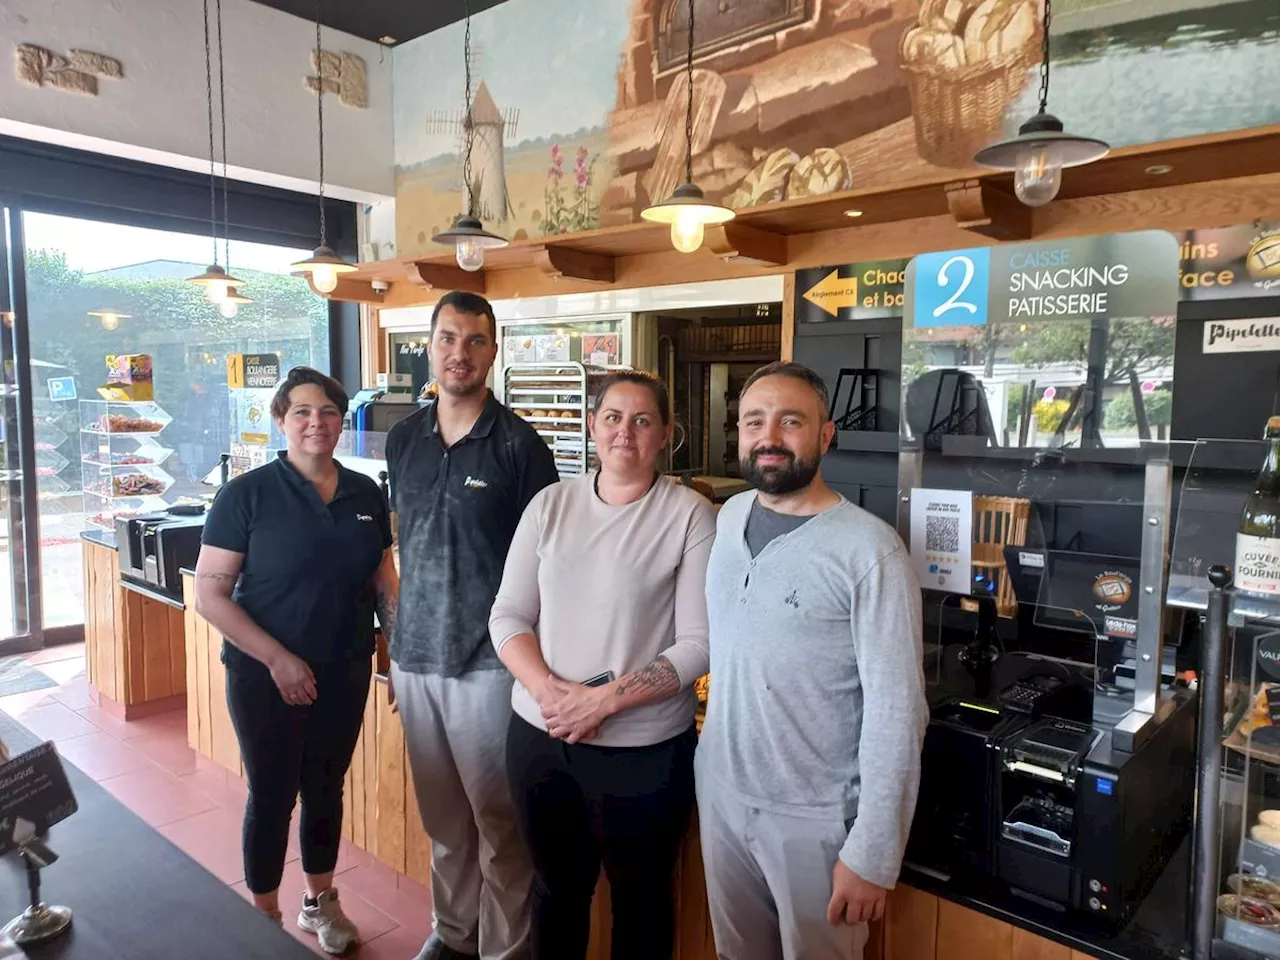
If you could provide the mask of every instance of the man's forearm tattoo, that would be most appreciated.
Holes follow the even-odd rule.
[[[673,665],[664,657],[660,656],[644,667],[622,678],[616,690],[618,697],[633,692],[668,695],[678,692],[680,685],[679,676]]]
[[[202,579],[225,582],[235,583],[238,579],[238,574],[222,573],[215,573],[207,572],[197,574],[197,579]]]

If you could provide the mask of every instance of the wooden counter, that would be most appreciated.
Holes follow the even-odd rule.
[[[425,885],[430,884],[430,842],[420,823],[399,716],[390,712],[385,681],[375,675],[366,705],[364,725],[347,778],[343,836],[383,863]],[[1110,952],[1084,953],[930,893],[901,884],[891,894],[885,922],[874,924],[865,960],[1084,960],[1090,956],[1113,957]],[[225,672],[220,660],[221,636],[194,612],[194,577],[185,575],[189,744],[193,749],[242,776],[239,753],[226,704]],[[675,874],[677,942],[673,960],[716,960],[696,827],[687,836]],[[608,960],[611,924],[607,882],[602,875],[594,904],[588,960]],[[385,658],[374,670],[386,671]]]
[[[100,706],[120,719],[132,719],[184,707],[187,686],[185,631],[182,604],[121,580],[118,553],[108,540],[87,535],[82,538],[86,604],[85,617],[86,671],[89,685]]]

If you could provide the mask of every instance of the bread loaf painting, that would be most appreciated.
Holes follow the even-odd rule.
[[[907,76],[918,152],[922,159],[941,167],[962,168],[971,166],[973,155],[1000,131],[1006,109],[1018,97],[1039,54],[1040,6],[1037,0],[924,0],[915,24],[904,33],[900,49],[903,69]]]
[[[800,159],[799,155],[790,149],[784,148],[772,152],[747,175],[739,186],[727,200],[728,205],[736,210],[782,200],[785,196],[789,177],[793,169]]]
[[[938,67],[953,68],[981,64],[1021,50],[1036,39],[1039,28],[1038,8],[1034,0],[925,0],[917,24],[904,35],[901,51],[904,62],[920,64],[930,63]]]

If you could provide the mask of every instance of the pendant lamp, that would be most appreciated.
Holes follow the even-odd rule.
[[[706,226],[727,222],[736,216],[735,211],[730,208],[707,201],[703,192],[693,181],[693,60],[695,25],[694,0],[688,0],[688,29],[686,62],[687,96],[685,130],[686,152],[685,163],[686,181],[674,189],[671,196],[658,204],[647,207],[640,214],[646,221],[669,224],[671,228],[671,240],[677,250],[684,253],[693,253],[702,246]]]
[[[325,294],[330,293],[336,288],[340,274],[355,271],[356,267],[340,257],[327,244],[324,192],[324,139],[323,106],[324,87],[323,80],[323,54],[321,44],[321,0],[316,1],[316,50],[319,168],[319,245],[309,258],[291,265],[293,270],[300,274],[310,274],[312,283],[316,290]]]
[[[206,299],[215,304],[220,303],[232,285],[242,282],[229,274],[218,262],[217,216],[216,209],[216,175],[214,134],[211,45],[209,26],[209,0],[203,0],[208,130],[209,139],[210,185],[210,215],[213,244],[213,261],[201,275],[188,278],[188,282],[203,288]]]
[[[221,123],[222,185],[223,213],[224,263],[230,269],[229,211],[227,161],[227,141],[223,45],[221,0],[216,0],[216,8],[220,115]],[[233,284],[227,286],[226,291],[218,305],[221,316],[230,320],[236,316],[241,305],[253,303],[251,299],[241,294],[237,286]]]
[[[1041,206],[1051,201],[1060,189],[1062,168],[1085,165],[1103,157],[1111,150],[1108,144],[1098,139],[1066,133],[1061,120],[1047,112],[1050,70],[1050,46],[1051,0],[1044,0],[1043,34],[1039,112],[1021,126],[1016,137],[984,147],[973,159],[976,164],[998,170],[1013,171],[1015,192],[1019,200],[1027,206]]]
[[[464,2],[465,20],[464,45],[464,129],[463,184],[466,200],[466,212],[457,217],[450,228],[433,236],[433,242],[454,246],[457,263],[464,270],[471,272],[479,271],[484,266],[485,250],[507,246],[508,240],[486,230],[479,216],[473,186],[471,165],[474,130],[471,114],[472,109],[471,94],[471,26],[469,4]]]

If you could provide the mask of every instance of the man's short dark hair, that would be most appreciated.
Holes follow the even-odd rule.
[[[810,387],[818,398],[823,412],[824,420],[830,419],[830,404],[828,391],[824,381],[816,372],[801,364],[791,361],[775,361],[756,370],[746,381],[739,395],[741,399],[754,384],[769,376],[783,376],[799,381]]]
[[[483,316],[489,319],[490,332],[492,340],[497,341],[496,318],[491,304],[485,297],[471,292],[454,290],[447,293],[435,304],[431,319],[431,332],[433,337],[438,315],[447,306],[458,312],[474,316]]]
[[[593,409],[599,410],[606,395],[611,388],[625,383],[644,387],[652,393],[662,423],[665,427],[671,423],[670,401],[665,383],[654,375],[640,370],[617,370],[607,374],[598,381],[593,397]]]
[[[335,379],[307,366],[296,366],[290,370],[278,386],[270,407],[271,415],[278,420],[283,420],[291,405],[290,396],[293,389],[303,385],[315,385],[321,388],[331,402],[345,415],[349,406],[349,398],[342,384]]]

